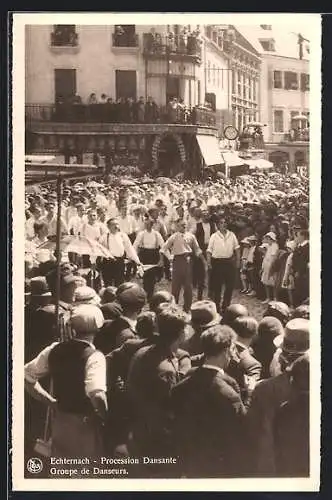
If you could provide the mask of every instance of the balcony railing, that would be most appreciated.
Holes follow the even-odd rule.
[[[287,133],[284,136],[284,140],[287,142],[309,142],[310,138],[310,135],[309,128],[305,129],[292,129]]]
[[[139,46],[139,39],[137,34],[129,34],[125,33],[121,34],[113,33],[112,35],[112,39],[113,47],[130,47],[134,48]]]
[[[51,34],[51,46],[54,47],[77,47],[78,45],[78,33],[74,32],[59,32],[53,31]]]
[[[178,56],[188,56],[201,60],[201,42],[196,35],[163,35],[156,33],[144,33],[143,38],[144,56],[154,56],[165,57],[177,55]]]
[[[154,123],[191,125],[216,127],[216,113],[207,108],[201,107],[184,107],[180,106],[176,108],[168,106],[148,108],[144,108],[144,111],[138,112],[135,105],[131,106],[126,104],[106,103],[104,104],[93,104],[89,105],[81,104],[56,104],[52,105],[30,104],[26,105],[25,110],[25,115],[27,124],[34,122],[88,123],[143,123],[150,124]]]

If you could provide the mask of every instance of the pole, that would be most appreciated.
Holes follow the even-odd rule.
[[[56,257],[57,261],[56,264],[56,319],[57,331],[60,337],[61,326],[60,315],[60,309],[59,305],[60,297],[61,273],[60,275],[61,253],[60,243],[61,239],[61,214],[62,192],[62,178],[59,172],[57,179],[57,214],[56,237]]]
[[[148,86],[148,81],[147,83],[148,77],[148,61],[146,57],[145,62],[145,100],[147,100]]]

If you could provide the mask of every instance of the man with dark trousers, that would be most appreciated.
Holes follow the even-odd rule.
[[[117,287],[125,281],[125,257],[132,261],[143,270],[143,269],[136,252],[127,234],[121,231],[120,228],[118,219],[114,218],[110,218],[107,222],[108,233],[104,234],[100,242],[107,248],[112,256],[110,259],[103,259],[101,266],[102,274],[105,286],[113,285]]]
[[[213,233],[215,233],[216,229],[215,223],[210,219],[208,211],[204,210],[196,209],[195,213],[196,223],[193,232],[205,258],[206,258],[206,253],[210,239]],[[207,276],[206,270],[202,259],[196,258],[194,259],[193,278],[193,282],[197,287],[197,300],[202,300],[203,296],[203,292],[206,285],[206,281],[208,281],[209,296],[211,295],[210,286],[210,276]]]
[[[173,420],[173,432],[174,454],[178,456],[179,474],[183,477],[230,477],[240,473],[241,452],[239,447],[243,445],[242,434],[244,416],[246,411],[242,402],[236,382],[224,372],[231,358],[231,353],[235,335],[232,329],[225,325],[215,325],[202,332],[201,343],[204,354],[204,363],[196,369],[172,389],[171,396],[171,404]]]
[[[309,234],[308,230],[300,229],[297,233],[296,237],[297,245],[293,253],[292,262],[292,266],[294,274],[295,285],[294,296],[295,306],[299,306],[303,301],[309,297],[309,252],[310,248],[309,243]]]
[[[176,222],[177,231],[170,236],[160,252],[169,257],[171,252],[173,255],[172,278],[172,293],[177,303],[178,303],[181,290],[183,287],[184,293],[184,310],[189,313],[192,302],[192,276],[193,258],[195,256],[204,260],[204,257],[195,236],[187,230],[187,223],[182,219],[178,219]]]
[[[212,298],[216,304],[218,311],[220,307],[222,286],[225,287],[221,309],[223,313],[230,304],[234,288],[236,276],[236,271],[240,266],[240,247],[237,238],[234,233],[227,229],[227,220],[224,215],[220,215],[217,219],[217,230],[210,238],[207,250],[207,262],[211,277],[211,288]]]

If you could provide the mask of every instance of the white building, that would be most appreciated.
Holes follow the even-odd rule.
[[[309,141],[308,133],[300,136],[294,132],[299,128],[303,130],[309,123],[309,41],[295,32],[289,32],[287,26],[284,31],[280,25],[275,29],[269,25],[245,26],[238,27],[239,31],[260,51],[262,60],[260,83],[260,120],[264,125],[264,136],[270,159],[277,162],[288,162],[292,165],[308,163]],[[303,116],[302,120],[296,118]]]

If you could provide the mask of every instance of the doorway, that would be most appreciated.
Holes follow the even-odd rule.
[[[181,172],[182,164],[177,142],[172,135],[165,135],[161,141],[159,146],[158,157],[158,171],[159,175],[169,177],[173,177]]]

